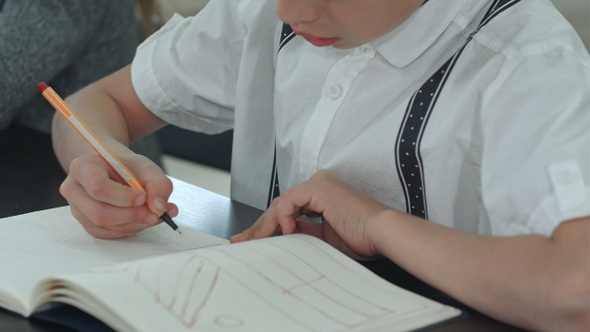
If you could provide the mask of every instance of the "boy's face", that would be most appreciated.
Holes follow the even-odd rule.
[[[356,47],[371,41],[391,31],[400,25],[408,18],[423,4],[426,0],[278,0],[278,14],[281,20],[290,25],[294,32],[300,35],[314,45],[319,47],[330,46],[340,49],[344,49]]]

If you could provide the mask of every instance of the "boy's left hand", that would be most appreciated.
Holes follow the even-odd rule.
[[[300,185],[286,191],[276,198],[255,224],[243,232],[234,236],[229,240],[233,243],[271,236],[277,234],[305,233],[318,237],[355,259],[364,259],[375,256],[378,252],[373,243],[374,235],[379,231],[378,222],[380,214],[390,208],[360,193],[328,172],[324,171],[319,171],[307,181]],[[297,219],[301,216],[316,217],[321,215],[323,223],[319,223]]]

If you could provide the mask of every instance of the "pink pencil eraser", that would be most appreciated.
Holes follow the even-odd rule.
[[[48,85],[44,82],[42,82],[38,84],[38,88],[41,92],[42,94],[48,87]]]

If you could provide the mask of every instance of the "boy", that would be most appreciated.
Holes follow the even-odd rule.
[[[176,216],[178,208],[167,200],[173,188],[159,167],[126,149],[127,144],[169,123],[211,134],[233,128],[232,198],[268,211],[249,229],[231,239],[235,242],[296,231],[314,234],[356,258],[385,256],[420,278],[474,308],[506,322],[534,330],[587,330],[590,286],[590,216],[588,191],[590,76],[589,58],[578,37],[547,0],[533,1],[314,0],[212,1],[197,17],[173,21],[142,45],[131,65],[69,97],[68,101],[146,185],[147,196],[117,183],[104,162],[90,152],[58,117],[54,123],[55,149],[64,167],[70,170],[61,190],[81,224],[94,236],[106,238],[126,237],[160,222],[143,204]],[[321,223],[294,220],[302,215],[321,218]]]

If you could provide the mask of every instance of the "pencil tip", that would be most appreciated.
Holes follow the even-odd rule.
[[[181,233],[177,226],[169,215],[166,212],[159,217],[174,230],[181,234]]]
[[[178,229],[176,229],[176,233],[177,231],[181,236],[182,232]]]

